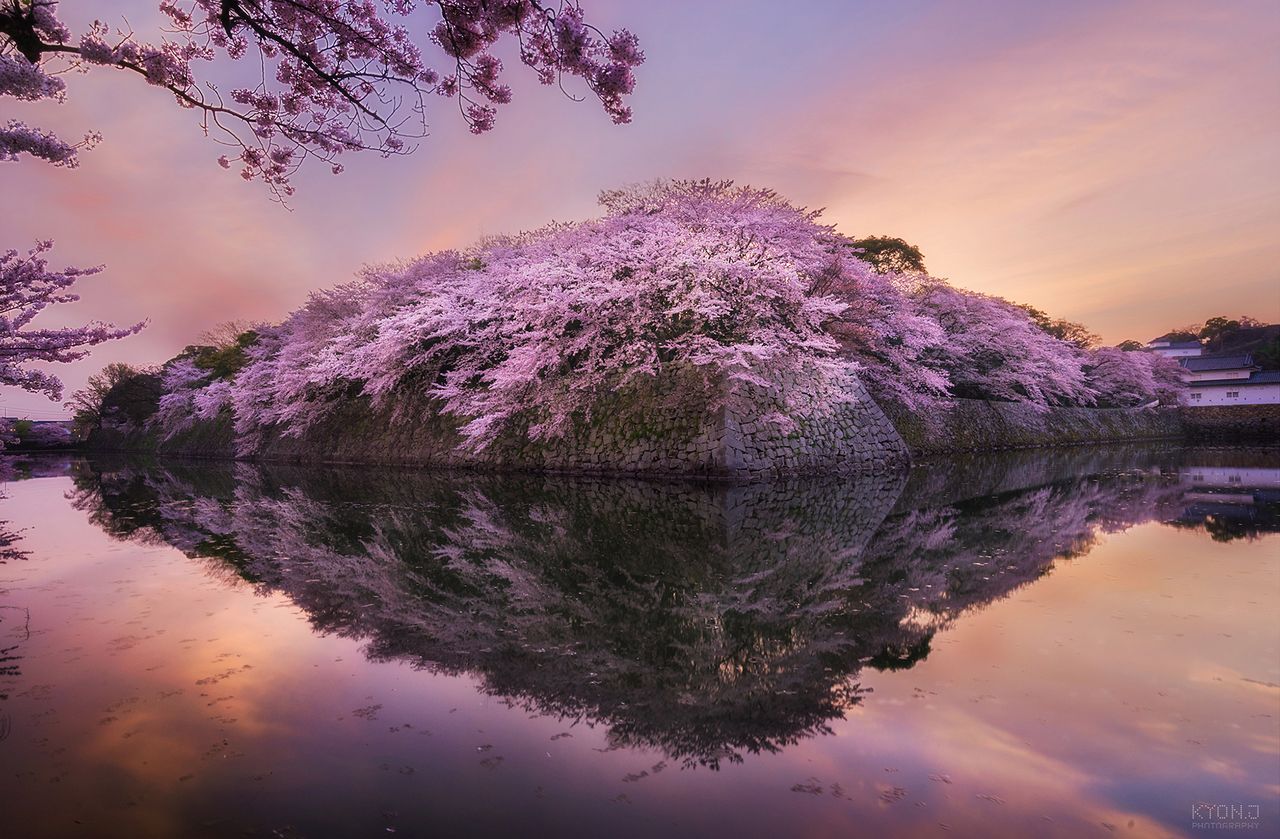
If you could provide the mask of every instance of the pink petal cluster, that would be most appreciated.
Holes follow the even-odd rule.
[[[1031,317],[1026,309],[1001,298],[964,290],[923,274],[880,274],[868,269],[844,274],[832,285],[832,292],[851,304],[832,329],[849,351],[863,363],[861,375],[875,395],[898,402],[911,411],[929,411],[943,396],[1021,402],[1042,406],[1130,407],[1156,401],[1174,403],[1181,384],[1176,365],[1151,353],[1113,348],[1086,349],[1049,333]]]
[[[78,165],[77,153],[80,148],[92,144],[94,137],[86,137],[82,143],[70,144],[62,140],[52,133],[31,127],[20,121],[10,120],[0,128],[0,161],[14,161],[22,154],[28,154],[57,166],[72,168]]]
[[[11,96],[23,101],[34,101],[46,98],[62,99],[66,85],[59,77],[47,75],[39,65],[33,64],[18,56],[0,55],[0,96]]]
[[[98,273],[102,268],[67,268],[60,271],[51,271],[44,256],[52,247],[52,242],[43,241],[23,255],[14,249],[0,253],[0,384],[43,393],[54,399],[61,398],[62,384],[54,375],[27,367],[32,362],[68,363],[86,357],[91,346],[135,333],[144,328],[142,322],[123,330],[97,321],[80,327],[34,329],[30,323],[50,305],[73,302],[79,297],[68,290],[79,278]]]
[[[342,171],[335,158],[348,151],[372,150],[384,155],[405,153],[427,133],[426,100],[433,94],[456,100],[463,119],[476,134],[493,128],[499,106],[511,102],[511,90],[502,80],[503,64],[492,51],[509,41],[543,84],[563,83],[565,77],[579,77],[596,96],[615,123],[629,122],[632,113],[623,100],[635,89],[634,69],[645,60],[635,36],[625,30],[606,35],[589,24],[576,2],[548,8],[536,0],[165,0],[159,6],[172,24],[165,38],[152,45],[98,21],[72,46],[70,32],[56,19],[57,0],[0,3],[0,93],[33,100],[62,94],[62,81],[44,72],[43,64],[68,57],[82,66],[111,66],[133,72],[172,92],[180,106],[201,110],[205,130],[234,149],[244,179],[264,181],[278,197],[291,195],[290,178],[307,159],[324,160],[335,173]],[[195,66],[221,58],[251,63],[254,85],[221,92],[216,85],[199,83]],[[25,151],[58,163],[67,160],[48,149],[39,150],[30,138],[10,144],[7,160]],[[439,48],[448,67],[443,74],[426,65],[420,45],[425,40]],[[427,35],[415,38],[408,25],[422,26],[427,7],[440,16]],[[228,155],[218,161],[229,167]]]

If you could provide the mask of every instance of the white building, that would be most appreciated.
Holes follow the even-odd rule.
[[[1238,355],[1208,356],[1198,355],[1178,359],[1188,388],[1182,397],[1185,405],[1196,406],[1280,404],[1280,371],[1262,371],[1253,362],[1250,354]]]
[[[1191,382],[1222,380],[1247,380],[1257,369],[1250,354],[1240,354],[1238,355],[1217,355],[1192,357],[1179,360],[1184,381]]]
[[[1194,357],[1202,355],[1204,349],[1198,340],[1188,341],[1173,341],[1165,336],[1148,341],[1147,349],[1161,356],[1173,358]]]
[[[1197,467],[1182,467],[1176,470],[1180,481],[1199,487],[1236,490],[1242,487],[1272,491],[1280,491],[1280,469],[1265,467],[1199,466]]]

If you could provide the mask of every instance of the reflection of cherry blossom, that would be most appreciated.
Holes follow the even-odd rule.
[[[856,678],[861,668],[904,669],[930,654],[932,636],[965,614],[1043,576],[1059,558],[1085,554],[1098,534],[1177,514],[1182,487],[1144,473],[1112,471],[1132,460],[1084,452],[984,458],[959,472],[886,477],[847,482],[705,487],[608,481],[305,469],[237,463],[157,468],[91,465],[78,475],[76,501],[102,528],[120,537],[166,542],[208,561],[211,572],[230,583],[285,593],[304,610],[317,630],[364,640],[369,657],[478,676],[486,690],[540,713],[604,723],[613,743],[658,747],[677,759],[714,766],[759,751],[774,751],[820,731],[863,697]]]

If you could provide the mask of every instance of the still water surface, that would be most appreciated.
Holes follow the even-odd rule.
[[[1280,823],[1280,465],[1276,452],[1141,448],[1027,453],[931,463],[902,476],[734,487],[165,461],[7,459],[0,474],[0,807],[4,836],[890,836],[1202,836],[1216,805],[1241,805],[1248,835],[1275,835]]]

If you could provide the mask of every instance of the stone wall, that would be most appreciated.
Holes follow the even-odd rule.
[[[190,428],[167,439],[156,433],[117,426],[100,428],[94,431],[88,441],[88,448],[93,451],[170,454],[199,458],[230,459],[235,457],[235,435],[231,417],[225,414],[212,421],[197,422]]]
[[[862,385],[857,382],[847,404],[828,407],[809,414],[791,415],[796,427],[792,432],[784,432],[762,418],[772,413],[784,413],[784,407],[768,395],[752,388],[743,388],[728,400],[717,435],[725,469],[731,473],[759,475],[833,472],[882,469],[906,463],[909,459],[907,447],[893,424]],[[794,385],[783,382],[783,390]]]
[[[1280,442],[1280,404],[1260,405],[1245,405],[1184,407],[1181,412],[1182,422],[1189,437],[1196,440],[1213,440],[1230,441],[1239,440]]]
[[[237,455],[254,460],[306,463],[372,463],[504,471],[742,479],[751,480],[788,475],[896,470],[908,462],[908,450],[891,423],[861,385],[856,385],[849,402],[789,415],[794,427],[786,430],[761,418],[782,408],[758,392],[739,391],[725,397],[708,392],[699,379],[673,375],[617,390],[599,401],[592,414],[561,438],[535,442],[522,433],[507,434],[479,451],[468,450],[453,418],[441,414],[430,400],[403,398],[391,409],[376,409],[364,398],[351,399],[297,438],[273,432]],[[213,457],[237,456],[228,420],[224,418],[215,423],[203,423],[166,441],[151,435],[99,435],[95,448]]]
[[[251,449],[238,452],[229,417],[200,424],[165,441],[152,434],[101,433],[92,442],[94,448],[281,462],[393,464],[477,470],[751,480],[793,475],[893,471],[915,457],[946,453],[1182,438],[1187,416],[1201,438],[1279,436],[1280,406],[1179,409],[1134,409],[1038,408],[1022,404],[952,399],[937,410],[911,413],[891,404],[883,412],[861,385],[856,385],[849,402],[788,416],[795,426],[787,431],[763,418],[784,408],[764,392],[747,388],[726,397],[707,392],[698,379],[670,376],[621,389],[600,400],[591,418],[580,422],[563,438],[534,442],[522,433],[511,433],[477,452],[466,449],[456,420],[440,413],[429,399],[401,398],[392,409],[375,409],[363,398],[350,399],[298,438],[270,432]]]
[[[395,463],[493,470],[589,474],[749,478],[895,468],[906,463],[907,450],[886,416],[859,385],[852,402],[790,417],[796,427],[788,432],[760,418],[775,408],[758,393],[738,393],[720,400],[705,392],[698,383],[670,377],[633,386],[601,399],[591,418],[578,423],[564,437],[535,442],[522,433],[509,434],[477,452],[466,448],[454,420],[438,413],[430,403],[397,406],[397,413],[375,410],[359,399],[297,439],[276,435],[262,444],[257,456],[264,460]]]
[[[1173,408],[1131,409],[1041,408],[1025,403],[1007,403],[978,400],[956,399],[947,401],[935,411],[909,412],[894,404],[886,404],[886,410],[913,455],[1035,447],[1180,438],[1183,432],[1178,410]]]

